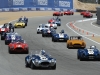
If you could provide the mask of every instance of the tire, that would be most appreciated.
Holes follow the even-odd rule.
[[[27,23],[24,25],[27,26]]]
[[[54,13],[53,16],[55,16]]]
[[[73,12],[72,15],[74,15]]]
[[[32,60],[30,66],[31,69],[35,69],[37,67],[33,64]]]
[[[25,28],[25,26],[22,27]]]
[[[56,64],[50,68],[52,68],[54,71],[56,68]]]
[[[27,54],[29,53],[29,50],[28,50],[24,53]]]
[[[5,41],[5,45],[8,45],[8,42]]]
[[[45,37],[43,33],[42,36],[43,37]]]
[[[77,53],[77,59],[80,59],[79,55]]]
[[[9,54],[12,54],[12,52],[8,46],[8,50]]]
[[[53,43],[54,41],[54,39],[52,38]]]
[[[29,65],[27,61],[26,60],[25,58],[25,67],[29,67]]]
[[[2,38],[1,36],[1,40],[4,40],[3,36]]]

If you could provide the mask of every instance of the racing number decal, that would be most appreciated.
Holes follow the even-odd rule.
[[[88,49],[88,53],[90,54],[94,54],[94,53],[93,49]]]
[[[15,39],[15,35],[11,35],[11,37],[14,41]]]

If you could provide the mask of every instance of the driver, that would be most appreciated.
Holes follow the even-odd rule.
[[[91,47],[90,45],[90,49],[96,49],[96,46],[92,45]]]
[[[9,22],[9,28],[10,32],[12,29],[14,33],[14,27],[11,22],[10,24]]]

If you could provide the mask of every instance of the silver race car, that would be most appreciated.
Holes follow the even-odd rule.
[[[44,24],[40,24],[37,28],[37,34],[42,33],[43,30],[48,29],[50,28]]]
[[[56,69],[56,59],[52,58],[50,54],[49,56],[45,51],[46,50],[41,50],[39,53],[33,54],[32,53],[29,55],[25,57],[25,65],[26,67],[30,67],[31,69],[42,68],[47,68]]]

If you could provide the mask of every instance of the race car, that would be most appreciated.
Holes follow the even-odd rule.
[[[53,16],[63,16],[63,13],[61,11],[57,11],[53,13]]]
[[[22,16],[17,20],[21,21],[25,21],[28,22],[28,18],[24,17],[26,16]]]
[[[78,49],[77,54],[77,59],[82,60],[80,61],[84,60],[88,60],[92,59],[96,60],[100,60],[100,51],[95,47],[97,46],[92,45],[94,46],[90,46],[90,48],[82,49]]]
[[[9,42],[10,44],[12,40],[17,40],[22,39],[21,35],[20,35],[17,33],[7,33],[6,37],[5,38],[5,45],[9,45]]]
[[[40,24],[37,29],[37,34],[40,33],[42,33],[42,30],[49,29],[49,27],[47,26],[44,25],[46,24]]]
[[[57,26],[61,26],[61,21],[57,20],[56,19],[55,24],[57,24]]]
[[[2,32],[9,32],[9,29],[5,23],[0,29],[0,34],[2,34]]]
[[[81,48],[85,48],[86,46],[86,44],[82,37],[83,36],[70,36],[69,40],[67,42],[67,48],[72,49],[70,48],[74,49]]]
[[[5,39],[7,32],[2,32],[1,35],[1,40],[5,40]]]
[[[70,37],[66,34],[64,34],[64,30],[60,30],[62,31],[59,33],[57,33],[53,34],[52,39],[53,42],[62,41],[67,42],[67,41],[69,38]]]
[[[83,11],[79,13],[81,14],[79,15],[83,15],[87,12],[89,11]]]
[[[64,11],[64,15],[74,15],[74,12],[70,10],[66,10],[68,11]]]
[[[25,28],[25,26],[26,26],[24,21],[19,21],[15,23],[14,26],[16,28]]]
[[[26,40],[21,40],[23,39],[19,40],[12,40],[11,42],[8,46],[8,51],[10,54],[13,53],[24,53],[28,54],[29,53],[29,49],[28,44],[24,41]]]
[[[26,67],[30,67],[31,69],[42,68],[49,68],[55,70],[56,68],[56,59],[52,57],[50,57],[52,56],[48,54],[44,51],[46,50],[42,50],[38,53],[34,53],[36,54],[31,53],[31,54],[26,56],[25,59],[25,65]]]
[[[45,25],[49,27],[54,27],[52,28],[57,29],[57,24],[54,22],[49,23],[45,24]]]
[[[87,17],[92,18],[93,16],[93,14],[91,12],[87,12],[83,14],[83,17],[89,18]]]
[[[42,37],[48,37],[46,36],[50,37],[48,36],[52,37],[52,35],[56,33],[56,30],[53,28],[48,28],[50,29],[46,29],[42,31]]]

